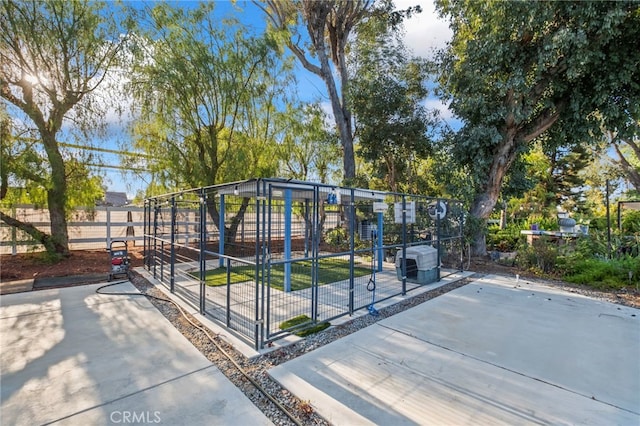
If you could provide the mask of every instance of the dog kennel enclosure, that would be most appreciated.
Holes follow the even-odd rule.
[[[331,321],[384,300],[432,283],[444,276],[462,269],[464,212],[461,201],[281,179],[254,179],[162,195],[145,200],[145,267],[161,284],[206,315],[258,349],[276,340],[316,324]]]

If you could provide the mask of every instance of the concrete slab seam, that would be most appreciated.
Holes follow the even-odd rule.
[[[588,399],[593,400],[612,407],[636,415],[640,415],[640,412],[636,412],[620,406],[596,399],[593,395],[586,395],[551,382],[542,379],[527,375],[523,373],[473,356],[442,345],[425,340],[406,332],[388,326],[378,322],[376,325],[401,334],[428,344],[474,360],[526,378],[537,381],[544,384],[552,386],[559,389]],[[381,358],[373,353],[369,353],[373,356]],[[393,364],[393,361],[385,360]],[[416,374],[420,374],[418,371]]]
[[[372,357],[394,366],[411,371],[415,375],[419,376],[429,381],[432,381],[438,384],[491,406],[514,415],[535,424],[544,425],[549,423],[542,420],[520,410],[515,409],[484,396],[477,392],[473,392],[463,387],[455,385],[454,383],[441,380],[433,376],[428,375],[421,371],[413,368],[402,362],[396,362],[367,349],[361,346],[355,346],[366,354]],[[463,356],[465,355],[453,350],[450,351]],[[448,349],[438,345],[433,345],[444,349]],[[468,358],[476,360],[473,356]],[[503,369],[509,371],[508,369]]]
[[[215,366],[209,365],[193,371],[183,374],[153,385],[119,397],[81,410],[63,417],[44,423],[43,426],[49,425],[68,419],[80,414],[93,410],[97,408],[106,406],[113,403],[129,398],[135,395],[140,394],[164,385],[200,372],[210,369],[215,369]]]

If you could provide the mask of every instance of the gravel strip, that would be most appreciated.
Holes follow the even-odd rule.
[[[283,347],[249,360],[213,332],[208,331],[209,335],[214,336],[215,344],[200,330],[188,322],[174,304],[150,298],[151,303],[202,353],[234,384],[276,425],[294,425],[297,424],[285,415],[280,408],[261,393],[222,352],[216,345],[220,347],[255,381],[294,416],[301,425],[331,425],[327,421],[316,413],[308,402],[300,400],[269,377],[267,371],[273,367],[316,349],[398,313],[472,282],[479,275],[475,275],[420,294],[390,306],[378,309],[379,316],[364,315],[307,337],[293,344]],[[134,272],[131,282],[143,293],[163,299],[167,298],[162,292],[140,275]],[[202,326],[196,319],[190,316],[191,321]]]

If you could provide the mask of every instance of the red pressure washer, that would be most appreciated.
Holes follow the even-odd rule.
[[[126,241],[111,241],[108,251],[110,255],[111,272],[110,270],[108,281],[110,281],[117,275],[125,275],[129,278],[129,273],[130,259],[128,255],[128,247]]]

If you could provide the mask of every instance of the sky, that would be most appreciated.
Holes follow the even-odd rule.
[[[395,4],[398,9],[405,9],[410,6],[421,5],[422,13],[416,14],[405,22],[405,43],[413,52],[416,56],[431,57],[435,49],[444,47],[451,36],[451,32],[446,22],[438,18],[435,12],[432,0],[395,0]],[[126,192],[130,199],[134,197],[138,191],[145,189],[148,184],[148,178],[137,176],[117,170],[109,169],[102,169],[102,174],[106,177],[104,181],[108,191]],[[300,95],[303,100],[327,99],[325,86],[319,78],[297,65],[297,77],[300,84]],[[126,143],[128,137],[121,127],[122,118],[114,114],[110,117],[111,125],[111,131],[106,141],[101,144],[104,148],[119,150],[123,142]],[[243,23],[253,26],[262,27],[264,19],[260,11],[251,2],[240,0],[236,4],[246,11],[240,17]],[[441,110],[442,119],[455,121],[446,106],[433,95],[425,101],[428,108]],[[119,164],[118,154],[101,153],[103,164]],[[232,7],[231,3],[222,2],[215,7],[222,12],[227,11]],[[327,112],[330,112],[328,99],[326,105]]]

